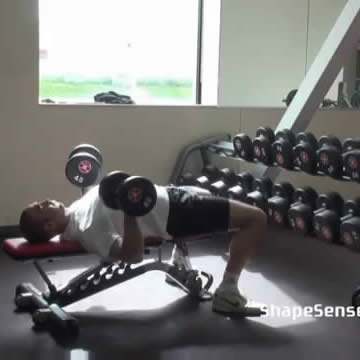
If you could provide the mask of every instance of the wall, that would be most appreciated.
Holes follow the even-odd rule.
[[[345,4],[346,0],[270,0],[266,1],[258,0],[227,0],[222,2],[221,17],[222,24],[220,39],[219,104],[226,106],[276,107],[283,106],[281,101],[291,89],[299,87],[301,82]],[[336,99],[336,84],[328,95]]]

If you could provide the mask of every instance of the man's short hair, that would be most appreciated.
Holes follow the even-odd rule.
[[[26,239],[31,243],[41,243],[49,241],[50,237],[48,233],[45,231],[43,222],[30,215],[30,209],[24,209],[20,217],[20,229],[25,239]]]

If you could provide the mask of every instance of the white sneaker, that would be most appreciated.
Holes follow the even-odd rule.
[[[215,292],[213,298],[213,302],[212,307],[213,311],[223,313],[234,314],[238,313],[242,313],[246,310],[246,306],[248,303],[248,299],[243,295],[239,292],[227,291],[222,290],[218,288]]]

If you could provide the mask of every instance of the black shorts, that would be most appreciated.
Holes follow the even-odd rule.
[[[211,196],[202,196],[186,190],[171,186],[167,188],[170,202],[170,206],[167,227],[167,232],[174,237],[180,237],[196,235],[219,232],[226,232],[229,228],[230,207],[228,199]]]

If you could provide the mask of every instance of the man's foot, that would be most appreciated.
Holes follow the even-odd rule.
[[[237,292],[231,291],[226,291],[219,289],[217,289],[214,294],[213,299],[213,303],[212,307],[213,311],[226,314],[243,314],[246,310],[246,306],[248,302],[247,298],[238,291]]]

